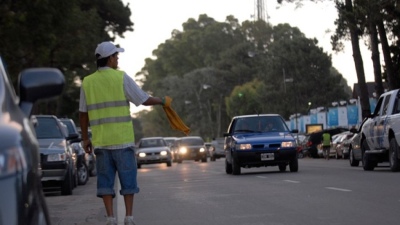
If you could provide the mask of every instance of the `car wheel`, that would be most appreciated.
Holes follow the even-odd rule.
[[[289,167],[291,172],[298,172],[298,159],[299,158],[295,157],[289,162]]]
[[[287,165],[285,164],[279,164],[278,167],[279,167],[279,171],[281,172],[285,172],[286,171]]]
[[[82,163],[79,167],[77,172],[78,176],[78,185],[85,185],[87,182],[89,178],[88,174],[88,170],[86,165]]]
[[[138,163],[137,166],[138,170],[139,169],[141,168],[141,164]]]
[[[400,163],[398,157],[398,155],[399,147],[395,138],[393,138],[391,139],[390,140],[389,155],[389,159],[390,167],[391,171],[395,172],[400,171]]]
[[[167,162],[167,167],[171,167],[172,165],[172,161],[171,160]]]
[[[69,170],[66,175],[63,181],[62,180],[61,190],[61,194],[64,195],[72,195],[73,185],[73,175],[71,170]]]
[[[349,154],[349,161],[351,166],[354,167],[358,167],[359,165],[359,160],[356,160],[354,157],[353,151],[354,150],[350,149]]]
[[[232,174],[235,175],[240,175],[241,173],[241,169],[239,165],[233,157],[232,158]]]
[[[374,170],[375,165],[371,160],[369,154],[365,154],[367,153],[365,152],[368,148],[367,144],[365,140],[363,140],[361,145],[362,149],[362,155],[363,169],[366,171],[370,171]]]
[[[232,165],[230,163],[229,164],[227,160],[225,160],[225,168],[226,174],[232,174]]]
[[[207,156],[205,156],[205,157],[201,159],[201,162],[207,162]]]

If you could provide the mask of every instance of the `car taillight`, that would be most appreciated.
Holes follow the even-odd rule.
[[[310,141],[309,140],[306,144],[308,147],[312,145],[312,142]]]

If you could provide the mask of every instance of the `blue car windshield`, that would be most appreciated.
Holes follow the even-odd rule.
[[[233,131],[235,132],[233,133],[254,133],[277,132],[287,132],[289,131],[287,126],[281,117],[275,116],[257,116],[253,117],[246,117],[238,118],[235,123]]]
[[[57,121],[52,118],[38,118],[38,123],[35,127],[36,134],[38,139],[42,139],[59,138],[65,138],[60,128],[57,123]]]

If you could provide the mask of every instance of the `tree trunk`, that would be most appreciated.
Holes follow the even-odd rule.
[[[355,61],[356,72],[358,80],[358,84],[360,89],[360,97],[362,112],[362,118],[364,118],[371,114],[370,110],[369,97],[368,91],[365,79],[365,75],[363,66],[363,62],[360,49],[359,42],[359,38],[358,34],[356,21],[354,17],[353,10],[352,0],[345,0],[345,6],[347,13],[348,17],[347,18],[349,26],[350,33],[353,53],[354,63]]]
[[[369,27],[371,46],[371,50],[372,54],[371,58],[373,63],[375,82],[375,88],[376,96],[379,96],[384,93],[382,81],[382,76],[380,60],[378,38],[378,33],[375,25],[373,21],[372,22],[370,17],[369,19]]]
[[[385,28],[382,20],[380,20],[377,24],[382,50],[386,69],[387,77],[387,82],[390,90],[392,90],[400,87],[397,80],[394,72],[393,65],[390,54],[390,48],[388,42]]]

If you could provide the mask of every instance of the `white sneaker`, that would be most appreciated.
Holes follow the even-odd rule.
[[[124,225],[136,225],[133,220],[133,216],[127,216],[126,218],[125,216]]]
[[[117,221],[115,217],[107,217],[107,221],[106,225],[118,225]]]

